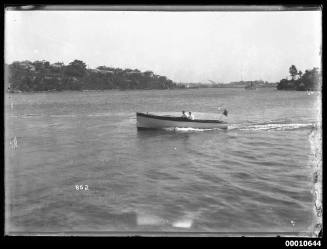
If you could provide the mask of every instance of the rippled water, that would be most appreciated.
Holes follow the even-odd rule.
[[[194,89],[188,90],[112,91],[12,94],[6,95],[6,228],[8,232],[108,232],[112,231],[147,232],[155,231],[176,232],[212,232],[216,233],[269,232],[279,234],[285,232],[310,232],[314,224],[313,165],[313,155],[309,140],[310,133],[320,124],[319,93],[308,95],[304,92],[258,89],[252,92],[241,89]],[[140,111],[165,114],[173,114],[182,110],[191,111],[199,118],[218,118],[217,107],[222,105],[229,110],[228,120],[230,125],[228,130],[183,129],[155,131],[136,131],[135,111]],[[76,185],[87,185],[88,190],[76,190]]]

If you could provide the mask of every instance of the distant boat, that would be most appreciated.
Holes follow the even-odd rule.
[[[252,81],[251,83],[245,86],[245,89],[248,90],[255,90],[256,88],[255,83],[254,85]]]
[[[192,120],[187,118],[165,115],[161,116],[157,115],[141,113],[137,112],[136,114],[137,124],[137,129],[152,129],[175,128],[188,128],[209,129],[216,128],[225,129],[229,128],[227,122],[219,120],[208,120],[196,119]]]

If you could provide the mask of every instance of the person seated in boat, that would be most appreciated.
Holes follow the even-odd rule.
[[[188,116],[184,110],[182,112],[182,118],[188,118]]]
[[[194,116],[190,111],[189,113],[188,118],[192,120],[194,120]]]

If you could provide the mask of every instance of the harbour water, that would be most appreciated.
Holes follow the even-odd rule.
[[[320,123],[319,92],[309,95],[305,92],[291,91],[279,91],[270,88],[247,91],[240,89],[209,89],[63,92],[6,94],[5,113],[5,139],[6,231],[10,233],[82,233],[139,232],[178,232],[229,233],[264,232],[276,234],[297,232],[309,233],[314,227],[314,197],[313,188],[314,156],[309,138]],[[137,131],[135,112],[180,114],[182,110],[194,112],[195,118],[220,118],[217,106],[225,106],[228,111],[229,128],[225,130],[182,129],[157,131]]]

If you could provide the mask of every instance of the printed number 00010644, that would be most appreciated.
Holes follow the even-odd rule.
[[[285,242],[285,246],[290,247],[312,247],[321,246],[321,241],[319,240],[290,240],[286,240]]]

